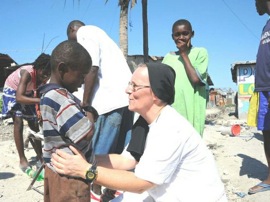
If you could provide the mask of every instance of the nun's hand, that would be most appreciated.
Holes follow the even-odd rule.
[[[89,169],[90,165],[85,159],[84,155],[82,153],[72,146],[70,146],[70,148],[74,154],[75,155],[71,155],[61,150],[57,149],[56,152],[52,154],[51,163],[52,161],[53,166],[58,173],[75,177],[80,177],[85,179],[85,175],[87,170]]]

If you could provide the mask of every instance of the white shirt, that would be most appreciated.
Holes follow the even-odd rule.
[[[93,93],[92,102],[92,106],[97,110],[99,114],[104,114],[113,110],[124,107],[128,105],[128,95],[124,92],[131,78],[131,72],[129,67],[123,54],[120,49],[114,41],[101,29],[95,26],[88,25],[80,27],[77,33],[77,40],[89,53],[92,59],[92,66],[99,66],[98,75],[98,80],[95,85]],[[82,100],[83,96],[83,92],[84,86],[81,87],[83,88],[74,93],[78,98]]]
[[[160,115],[153,123],[149,125],[149,131],[146,142],[144,153],[141,158],[135,169],[135,175],[139,178],[149,181],[157,185],[148,191],[148,193],[154,201],[159,202],[196,202],[194,201],[206,202],[227,201],[223,185],[219,176],[213,156],[211,152],[207,148],[200,136],[186,119],[180,115],[170,106],[166,106],[162,111]],[[128,201],[127,197],[122,197],[125,199]]]

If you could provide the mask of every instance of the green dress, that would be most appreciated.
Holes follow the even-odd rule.
[[[167,54],[161,62],[170,66],[174,69],[176,73],[175,88],[175,99],[172,105],[175,109],[191,123],[201,136],[203,135],[204,126],[205,122],[206,106],[206,96],[207,78],[208,58],[208,54],[206,48],[193,47],[190,51],[188,55],[192,65],[195,69],[197,73],[201,80],[205,85],[197,85],[193,87],[189,80],[185,70],[181,56],[177,55],[173,52]]]

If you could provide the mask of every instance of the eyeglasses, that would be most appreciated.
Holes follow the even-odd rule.
[[[128,87],[131,87],[132,91],[135,92],[141,89],[146,88],[150,88],[150,86],[142,85],[138,85],[132,82],[129,82],[128,85]]]
[[[177,32],[173,33],[174,38],[175,37],[178,37],[182,35],[184,36],[188,36],[190,33],[190,31],[184,31],[182,32]]]

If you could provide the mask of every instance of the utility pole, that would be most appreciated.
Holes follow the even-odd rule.
[[[148,58],[149,55],[148,50],[149,52],[148,47],[148,26],[147,9],[147,0],[142,0],[142,12],[143,28],[143,49],[144,59],[144,63],[147,63],[149,61]]]

